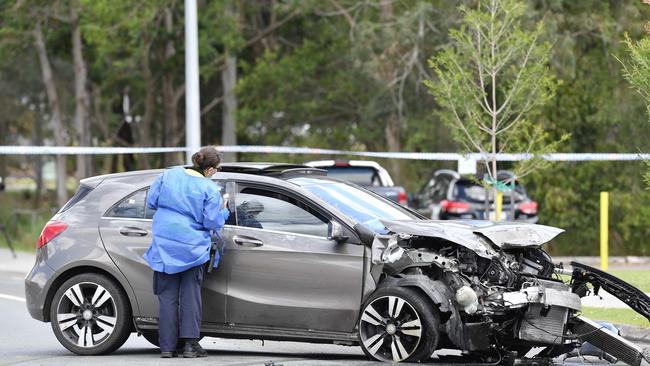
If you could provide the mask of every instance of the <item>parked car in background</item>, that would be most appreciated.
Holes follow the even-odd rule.
[[[484,188],[481,184],[470,178],[461,176],[457,172],[449,170],[437,170],[433,176],[422,188],[411,203],[412,207],[421,214],[428,218],[445,220],[462,219],[495,220],[496,216],[493,190]],[[500,182],[510,185],[514,179],[514,190],[503,193],[503,205],[500,220],[510,220],[534,223],[538,222],[538,203],[528,197],[526,190],[520,182],[516,180],[512,172],[506,171],[498,171],[497,178]]]
[[[408,197],[404,188],[400,186],[395,186],[393,181],[387,170],[375,161],[349,160],[323,160],[321,161],[313,161],[305,163],[305,165],[326,170],[328,175],[335,178],[351,182],[374,192],[393,201],[397,202],[405,206],[408,204]]]
[[[461,349],[464,363],[511,364],[535,347],[543,347],[538,355],[547,359],[530,364],[550,364],[550,359],[572,351],[588,342],[630,365],[638,366],[650,353],[580,315],[582,298],[590,287],[603,289],[625,302],[640,314],[650,320],[650,298],[641,291],[607,273],[572,261],[573,273],[554,263],[542,247],[564,230],[526,223],[436,222],[424,218],[402,206],[355,185],[328,177],[319,169],[290,164],[230,163],[212,181],[225,188],[231,215],[222,232],[223,258],[216,271],[206,274],[202,287],[203,315],[200,334],[218,337],[359,345],[368,357],[386,362],[421,362],[429,360],[436,349]],[[142,256],[151,242],[153,211],[145,206],[148,187],[163,170],[146,170],[83,179],[76,194],[46,225],[40,237],[34,267],[25,279],[26,305],[33,318],[50,323],[59,342],[73,353],[88,355],[108,354],[121,346],[133,331],[141,334],[154,345],[158,343],[158,299],[153,292],[152,271]],[[565,283],[556,274],[571,275],[571,283]]]

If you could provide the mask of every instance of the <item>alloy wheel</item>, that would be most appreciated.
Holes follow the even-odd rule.
[[[64,336],[71,342],[82,348],[89,348],[96,347],[103,343],[110,337],[114,330],[117,322],[117,307],[112,295],[101,285],[91,282],[82,282],[73,285],[65,291],[64,295],[60,299],[57,306],[57,324]]]
[[[363,310],[359,325],[360,337],[364,347],[374,358],[384,361],[399,362],[405,360],[415,353],[422,337],[422,322],[414,307],[405,300],[397,296],[383,296],[373,300]]]

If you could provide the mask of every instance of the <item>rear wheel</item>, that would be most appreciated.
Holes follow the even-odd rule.
[[[437,311],[425,297],[413,289],[398,287],[378,289],[368,300],[362,310],[359,325],[360,344],[363,351],[369,356],[379,361],[398,362],[404,361],[411,362],[417,362],[428,360],[437,346],[439,337],[439,317]]]
[[[131,328],[131,310],[126,296],[120,287],[104,275],[88,273],[74,276],[65,282],[54,295],[50,311],[51,325],[55,335],[61,344],[69,350],[79,355],[94,355],[111,353],[125,343],[130,334]]]

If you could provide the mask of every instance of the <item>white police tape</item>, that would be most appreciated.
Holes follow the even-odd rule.
[[[408,152],[369,152],[325,149],[302,147],[274,146],[246,145],[237,145],[235,146],[214,146],[221,152],[260,153],[269,154],[301,154],[324,155],[341,155],[365,157],[419,160],[442,161],[472,160],[479,161],[490,158],[489,154],[485,155],[477,153],[462,154],[458,153]],[[121,154],[161,153],[184,152],[189,149],[185,147],[81,147],[71,146],[67,147],[55,146],[0,146],[0,155],[72,155]],[[542,158],[552,161],[627,161],[650,160],[650,154],[632,153],[556,153],[543,155]],[[530,154],[497,154],[497,161],[517,161],[530,159],[534,156]]]
[[[142,147],[138,148],[128,147],[85,147],[69,146],[65,147],[57,146],[0,146],[0,155],[81,155],[114,154],[156,153],[183,152],[188,149],[184,147],[156,147],[146,148]]]

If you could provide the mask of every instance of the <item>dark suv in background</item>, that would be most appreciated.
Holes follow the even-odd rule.
[[[460,219],[492,220],[496,219],[494,196],[492,189],[487,190],[476,181],[468,177],[461,176],[457,172],[449,170],[439,170],[434,173],[432,178],[422,187],[411,203],[411,206],[421,214],[429,218],[445,220]],[[513,220],[534,223],[538,222],[538,203],[529,198],[524,187],[516,179],[513,173],[509,171],[498,171],[497,178],[500,182],[510,185],[514,179],[514,190],[503,193],[503,205],[500,220]]]

